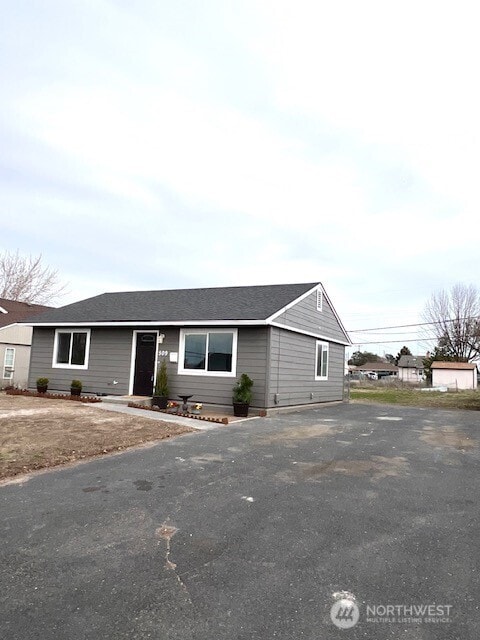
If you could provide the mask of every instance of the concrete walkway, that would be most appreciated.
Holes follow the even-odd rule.
[[[133,408],[123,404],[110,402],[106,403],[93,403],[89,406],[96,409],[117,412],[154,420],[184,425],[200,431],[207,431],[226,426],[224,424],[206,421],[160,412]],[[236,423],[242,421],[237,419]]]

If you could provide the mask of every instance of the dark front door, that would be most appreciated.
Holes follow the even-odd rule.
[[[153,386],[155,362],[157,334],[150,332],[138,332],[136,335],[136,350],[133,389],[133,395],[151,396],[153,392]]]

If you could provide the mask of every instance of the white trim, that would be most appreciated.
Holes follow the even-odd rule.
[[[348,346],[352,343],[343,341],[331,337],[301,329],[288,325],[284,325],[280,323],[275,322],[271,322],[270,326],[287,330],[296,333],[309,336],[325,341],[332,343]]]
[[[330,307],[339,325],[347,340],[347,342],[336,340],[334,341],[340,344],[344,344],[348,346],[352,345],[352,343],[345,328],[338,315],[331,301],[322,284],[318,282],[318,284],[288,304],[284,307],[267,318],[266,323],[274,326],[278,326],[273,321],[279,316],[291,308],[316,291],[322,291],[322,306],[323,304],[323,299],[325,299]],[[328,340],[333,341],[330,337]]]
[[[90,329],[86,329],[82,327],[73,327],[69,330],[65,329],[55,329],[54,346],[52,360],[52,368],[68,369],[87,370],[89,361],[90,341],[91,333]],[[75,333],[86,333],[85,358],[83,365],[64,363],[57,363],[58,345],[58,334],[72,334]],[[70,342],[70,347],[69,360],[71,360],[71,355],[73,344],[73,339]]]
[[[179,351],[177,373],[179,375],[215,377],[236,377],[237,361],[238,331],[236,328],[220,329],[213,328],[211,331],[207,328],[203,329],[195,329],[191,330],[185,329],[180,329],[179,344]],[[233,335],[232,346],[232,372],[218,371],[211,371],[195,369],[184,369],[185,345],[185,334],[207,334],[212,332],[217,333],[228,333]],[[207,339],[207,352],[208,350],[208,337]]]
[[[0,305],[0,313],[4,314],[8,314],[8,311],[2,307]]]
[[[133,395],[134,375],[135,371],[136,355],[137,338],[139,333],[156,333],[156,344],[154,364],[154,380],[152,384],[152,395],[153,393],[153,389],[156,381],[156,377],[158,354],[159,347],[158,344],[158,338],[159,332],[154,330],[150,330],[134,330],[132,333],[132,343],[131,358],[130,371],[129,382],[128,395]]]
[[[70,323],[46,324],[24,325],[29,326],[51,328],[58,327],[62,328],[75,327],[81,328],[88,327],[108,327],[112,328],[119,327],[129,327],[140,326],[145,327],[145,331],[149,331],[148,327],[155,326],[202,327],[208,328],[213,327],[229,327],[233,328],[241,326],[271,326],[322,339],[335,343],[347,346],[352,345],[351,341],[344,341],[331,337],[297,328],[290,325],[286,325],[269,320],[229,321],[220,321],[172,322],[126,322],[78,323],[74,324]]]
[[[316,381],[323,381],[328,380],[329,362],[329,343],[322,341],[316,341],[315,360],[315,368],[314,372]],[[321,375],[317,375],[318,358],[320,346],[322,350],[322,353],[326,353],[326,366],[327,372],[325,376]],[[322,365],[323,363],[323,357],[322,359]],[[326,347],[326,349],[323,348]]]
[[[133,395],[133,389],[134,371],[136,351],[136,334],[139,332],[134,330],[132,333],[131,359],[130,362],[130,371],[128,391],[128,395]]]
[[[15,358],[16,352],[15,347],[10,346],[6,346],[8,347],[5,347],[4,360],[4,364],[3,369],[2,376],[4,380],[12,380],[14,376],[14,372]],[[13,356],[11,365],[7,365],[7,352],[10,350],[13,351]],[[10,376],[5,375],[7,367],[8,366],[9,370]]]
[[[0,331],[2,331],[9,328],[17,326],[21,326],[21,323],[10,323],[12,324],[5,325],[1,327],[0,326]],[[29,325],[22,325],[25,326],[31,326]]]
[[[352,343],[349,336],[332,303],[328,295],[323,287],[322,286],[323,295],[330,307],[339,325],[348,341],[346,344],[351,345],[352,345]]]
[[[38,323],[17,323],[24,326],[51,328],[62,327],[135,327],[165,326],[192,327],[211,327],[262,326],[269,324],[268,320],[233,320],[184,321],[122,321],[116,322],[112,321],[98,322],[60,322]]]
[[[323,289],[321,283],[319,283],[313,287],[297,298],[289,303],[281,309],[273,314],[267,318],[267,323],[270,323],[280,315],[281,315],[289,309],[297,304],[307,297],[319,288],[319,287]]]

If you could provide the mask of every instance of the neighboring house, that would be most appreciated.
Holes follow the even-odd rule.
[[[451,389],[477,389],[477,369],[476,364],[472,363],[458,362],[453,362],[435,361],[431,364],[432,380],[432,387],[445,386]]]
[[[19,302],[0,298],[0,388],[11,386],[26,387],[27,385],[32,335],[32,328],[27,326],[20,326],[19,322],[50,309],[50,307]]]
[[[400,380],[407,382],[416,383],[424,381],[424,363],[423,365],[424,356],[402,355],[398,362],[398,376]]]
[[[107,293],[48,312],[32,322],[34,330],[29,386],[33,388],[37,377],[45,376],[50,379],[49,390],[68,391],[72,378],[80,379],[86,393],[151,396],[158,362],[167,359],[170,398],[177,399],[179,394],[191,394],[196,400],[210,404],[231,405],[232,386],[242,373],[247,373],[254,381],[252,406],[261,408],[343,400],[344,347],[350,344],[349,338],[321,283]]]
[[[398,370],[397,366],[387,362],[380,362],[368,362],[360,366],[357,366],[355,371],[359,374],[369,377],[373,379],[379,379],[383,377],[393,376],[397,376]]]

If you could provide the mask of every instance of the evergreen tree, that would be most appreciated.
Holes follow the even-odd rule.
[[[395,360],[395,365],[398,365],[398,363],[400,359],[401,356],[405,355],[409,355],[411,356],[412,354],[410,350],[407,346],[403,346],[400,350]]]

